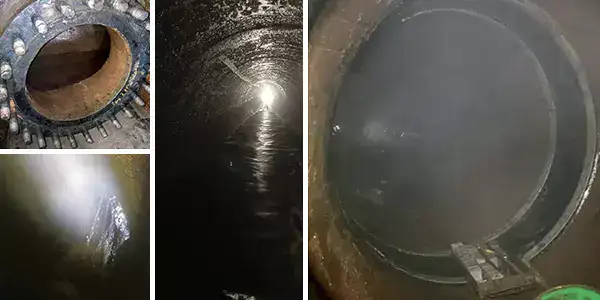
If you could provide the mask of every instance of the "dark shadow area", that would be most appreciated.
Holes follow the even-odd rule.
[[[101,69],[104,64],[108,59],[111,47],[109,33],[105,27],[98,25],[85,25],[71,28],[67,31],[62,33],[46,44],[33,61],[29,69],[27,76],[27,82],[28,86],[38,91],[45,91],[57,89],[61,87],[77,83],[91,76]]]
[[[149,161],[147,156],[132,157],[128,156],[113,157],[104,161],[84,162],[87,166],[99,173],[109,170],[106,178],[113,178],[117,184],[114,196],[109,193],[98,193],[94,187],[81,193],[85,199],[93,199],[89,204],[76,208],[80,199],[72,198],[78,188],[69,183],[55,185],[35,178],[32,172],[49,173],[49,176],[60,177],[68,171],[64,168],[46,170],[54,156],[18,156],[4,155],[0,158],[0,239],[0,298],[12,299],[149,299],[150,249]],[[86,178],[80,180],[79,186],[90,187],[89,182],[105,176],[86,173]],[[92,216],[92,227],[85,227],[81,221]],[[85,211],[88,206],[100,205],[88,216]],[[73,165],[70,172],[79,167]],[[72,160],[81,160],[79,156]],[[18,187],[15,182],[22,182]],[[64,198],[57,196],[63,194]]]

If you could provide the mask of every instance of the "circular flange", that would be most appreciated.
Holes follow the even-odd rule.
[[[39,0],[32,3],[18,13],[6,27],[0,39],[0,63],[9,66],[10,72],[2,78],[5,82],[9,93],[11,116],[11,132],[16,133],[22,132],[25,143],[31,143],[31,134],[37,135],[39,148],[46,148],[45,137],[52,137],[55,146],[60,147],[60,136],[67,136],[72,147],[77,147],[74,135],[80,132],[88,143],[94,143],[88,131],[96,127],[103,137],[107,136],[102,124],[110,121],[118,130],[121,126],[115,115],[122,109],[128,117],[135,117],[130,102],[142,104],[137,93],[140,88],[149,89],[146,80],[149,69],[149,33],[140,15],[140,7],[132,6],[127,11],[116,5],[105,5],[100,8],[96,7],[90,8],[81,1],[55,1]],[[111,35],[111,40],[120,39],[125,42],[120,52],[128,58],[116,62],[124,71],[121,78],[111,79],[114,83],[105,90],[92,91],[93,94],[101,94],[106,99],[93,104],[94,107],[81,114],[70,118],[64,116],[57,118],[42,112],[39,105],[32,103],[32,94],[27,87],[27,74],[30,66],[43,46],[60,34],[72,28],[83,25],[99,25],[105,27]],[[101,82],[105,78],[97,78],[95,82]],[[81,99],[71,99],[76,102]],[[90,85],[83,88],[94,87]]]
[[[534,55],[540,65],[548,84],[555,120],[550,131],[553,150],[547,164],[548,171],[532,199],[504,226],[486,237],[482,237],[480,242],[496,240],[504,250],[514,256],[521,257],[528,261],[546,248],[568,224],[585,199],[595,175],[597,132],[594,107],[583,69],[575,53],[559,32],[555,23],[539,8],[528,1],[505,0],[497,1],[433,0],[417,1],[397,1],[382,22],[372,22],[366,32],[371,33],[379,26],[398,26],[425,15],[449,12],[459,14],[474,15],[500,25],[515,34]],[[344,199],[338,199],[334,184],[329,197],[336,202],[344,217],[340,227],[349,229],[361,253],[368,254],[383,264],[422,279],[439,283],[462,284],[466,282],[463,269],[447,251],[423,253],[402,249],[376,237],[344,209]],[[327,106],[330,116],[338,103]],[[351,55],[344,57],[344,63],[353,63]],[[363,43],[370,43],[375,38],[372,36]],[[356,56],[362,60],[360,47]],[[332,126],[334,136],[337,129]],[[352,51],[340,52],[347,55]],[[309,97],[323,96],[318,94]],[[348,69],[348,65],[341,68]]]

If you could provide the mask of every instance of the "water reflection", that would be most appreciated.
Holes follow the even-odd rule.
[[[275,140],[273,138],[273,132],[272,119],[273,115],[265,105],[259,112],[261,116],[261,121],[256,132],[256,139],[254,160],[253,167],[253,173],[257,183],[257,189],[260,193],[268,191],[268,184],[266,177],[269,173],[270,168],[272,163],[271,160],[273,156],[272,153]]]
[[[164,188],[164,198],[189,200],[171,212],[178,216],[177,221],[160,225],[175,228],[186,228],[195,234],[185,234],[181,231],[172,235],[174,243],[189,246],[186,251],[172,261],[171,266],[185,265],[192,269],[201,269],[211,275],[210,289],[203,290],[203,299],[254,298],[261,299],[301,299],[302,267],[300,251],[293,251],[299,243],[296,226],[302,222],[292,222],[294,210],[301,210],[302,196],[302,22],[302,3],[267,1],[177,1],[169,2],[162,14],[163,35],[169,37],[161,44],[163,56],[158,62],[163,74],[160,85],[173,87],[159,92],[158,99],[166,99],[162,123],[157,128],[157,142],[171,151],[161,157],[161,164],[157,179]],[[195,286],[198,282],[191,278],[177,278],[179,285]],[[185,256],[197,256],[210,258],[208,263],[197,260],[193,264]],[[203,246],[191,246],[197,244],[196,232],[202,233]]]
[[[127,217],[124,212],[122,205],[118,202],[116,196],[110,197],[101,197],[101,201],[97,206],[96,213],[94,217],[92,225],[86,238],[87,246],[92,250],[95,255],[102,255],[102,262],[105,263],[114,258],[117,250],[123,243],[129,239],[130,233]]]
[[[185,218],[185,225],[179,223],[172,226],[191,228],[211,228],[210,234],[204,236],[204,240],[215,248],[190,249],[190,253],[206,250],[213,263],[201,267],[210,269],[220,290],[258,297],[263,295],[278,299],[293,299],[301,294],[296,292],[301,286],[301,251],[296,251],[301,239],[296,226],[302,222],[294,222],[293,210],[301,210],[302,198],[302,131],[301,32],[297,30],[268,28],[240,34],[190,64],[191,74],[175,91],[176,96],[171,113],[168,134],[156,139],[161,143],[170,142],[171,152],[167,169],[159,174],[165,181],[157,179],[163,186],[172,186],[169,197],[182,198],[197,195],[203,201],[189,201],[185,210],[207,212],[202,217],[190,216]],[[180,243],[192,244],[193,237],[181,238]],[[264,44],[270,47],[259,47]]]

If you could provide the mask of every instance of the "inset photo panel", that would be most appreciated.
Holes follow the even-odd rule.
[[[59,154],[9,155],[0,155],[0,252],[0,299],[150,299],[150,155],[75,155]]]
[[[150,0],[0,0],[0,149],[150,149]]]
[[[303,1],[176,0],[156,2],[156,70],[157,74],[156,139],[157,234],[166,241],[157,244],[157,253],[165,253],[157,263],[160,274],[174,274],[183,266],[191,272],[206,274],[201,281],[198,276],[179,276],[165,279],[165,283],[179,288],[169,290],[165,297],[187,296],[187,291],[199,289],[196,295],[205,299],[303,299],[303,217]],[[175,251],[170,245],[182,245],[184,249]]]
[[[310,300],[374,299],[381,300],[416,299],[600,299],[600,273],[598,224],[600,207],[600,192],[597,172],[599,159],[600,39],[600,2],[584,0],[561,1],[557,0],[314,0],[309,2],[308,113],[308,242]]]

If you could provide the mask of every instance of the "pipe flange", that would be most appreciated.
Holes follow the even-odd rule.
[[[147,106],[137,93],[142,90],[150,91],[148,78],[149,66],[149,33],[147,24],[148,12],[139,5],[122,0],[105,1],[95,0],[78,1],[74,0],[38,0],[33,2],[19,12],[10,22],[0,37],[0,119],[9,120],[10,129],[13,134],[22,133],[24,142],[29,145],[32,141],[32,134],[36,136],[39,148],[46,148],[46,137],[51,138],[55,148],[62,148],[61,137],[66,137],[73,149],[77,147],[76,134],[81,134],[86,142],[93,143],[89,130],[98,130],[103,138],[109,136],[102,125],[108,121],[119,130],[122,126],[115,115],[122,110],[128,118],[140,118],[132,106]],[[91,77],[66,88],[41,92],[27,87],[27,73],[33,61],[44,45],[65,31],[81,25],[99,25],[106,28],[111,40],[111,52],[107,61],[101,69]],[[66,99],[75,105],[70,108],[61,105],[61,101]],[[4,90],[7,96],[2,97]]]
[[[595,178],[599,159],[597,112],[583,67],[573,48],[564,37],[555,21],[531,0],[480,1],[456,0],[391,1],[389,6],[376,4],[361,6],[361,0],[341,1],[316,22],[312,36],[309,75],[321,79],[309,87],[309,123],[311,127],[310,144],[311,167],[310,202],[313,208],[310,222],[317,224],[311,233],[317,246],[311,252],[315,268],[325,280],[331,281],[323,264],[323,255],[334,255],[326,260],[345,262],[352,261],[353,266],[343,266],[344,272],[372,268],[371,264],[385,272],[395,270],[430,282],[461,285],[467,282],[464,269],[451,254],[449,247],[427,252],[404,249],[393,240],[376,233],[375,226],[365,223],[366,219],[382,221],[373,215],[362,214],[364,206],[350,205],[356,190],[338,188],[352,186],[339,179],[358,172],[347,168],[337,170],[325,163],[335,156],[328,153],[334,145],[345,150],[356,144],[348,130],[340,133],[333,118],[340,101],[344,98],[341,91],[357,81],[346,80],[350,70],[376,69],[366,63],[363,44],[372,43],[380,47],[383,39],[377,30],[383,28],[395,30],[406,22],[414,22],[416,18],[437,13],[452,13],[473,16],[499,25],[518,37],[520,43],[529,49],[539,64],[540,72],[547,81],[552,109],[548,109],[551,146],[541,178],[528,200],[507,223],[485,236],[480,236],[476,243],[495,242],[510,255],[528,262],[543,252],[567,227],[586,201]],[[340,32],[346,33],[347,22],[355,17],[363,21],[347,31],[351,34],[336,34]],[[344,167],[359,156],[350,156],[347,152],[336,156],[343,159]],[[329,252],[332,243],[342,251]],[[370,74],[365,72],[354,78],[369,78]],[[340,235],[335,243],[329,241],[330,236]],[[354,282],[365,283],[362,274]],[[327,282],[331,287],[340,284]],[[364,261],[355,257],[367,257]],[[339,142],[343,136],[346,143]],[[330,234],[333,227],[337,232]]]

